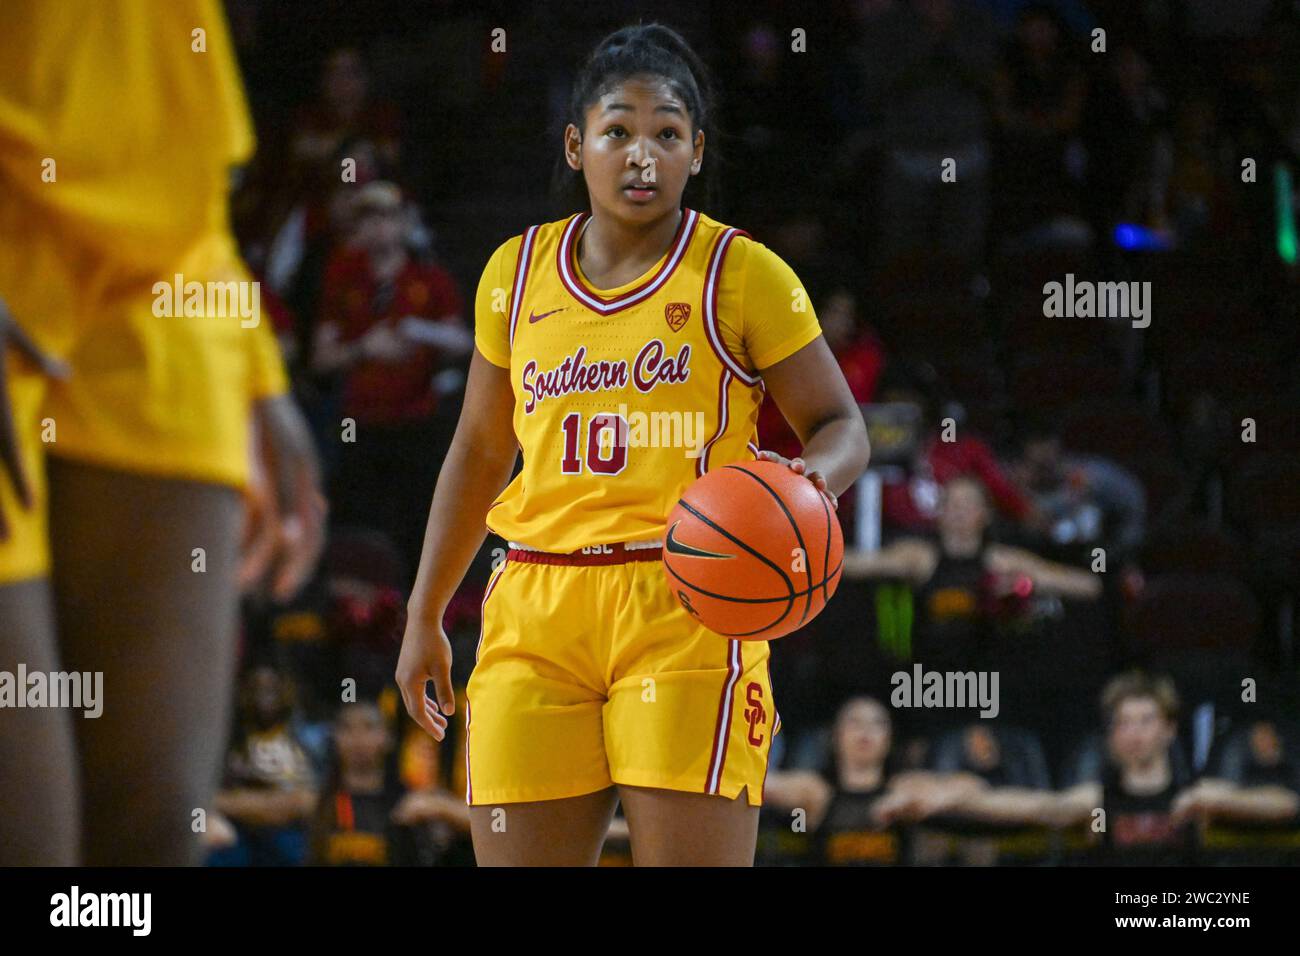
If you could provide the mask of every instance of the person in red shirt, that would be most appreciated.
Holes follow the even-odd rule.
[[[828,297],[818,312],[824,336],[834,355],[856,400],[861,404],[872,401],[885,361],[883,347],[872,329],[860,321],[857,297],[848,288],[838,287]],[[798,456],[801,445],[769,394],[760,408],[758,427],[765,448],[769,448],[788,458]]]
[[[355,241],[335,252],[326,271],[320,318],[314,337],[312,368],[319,375],[334,377],[341,392],[340,446],[333,507],[336,522],[371,526],[389,534],[413,567],[420,550],[423,512],[449,438],[438,412],[440,393],[453,391],[459,383],[453,362],[469,354],[474,344],[463,318],[463,301],[454,279],[441,266],[413,260],[405,241],[409,219],[401,191],[391,183],[374,181],[361,189],[356,200]]]
[[[910,388],[892,389],[886,400],[916,402],[923,410],[924,429],[911,467],[896,478],[886,478],[881,489],[882,516],[885,527],[892,531],[920,535],[935,529],[941,488],[958,477],[974,477],[983,485],[997,514],[1015,524],[1027,523],[1034,517],[1034,507],[1004,471],[991,447],[958,421],[947,435],[943,419],[934,412],[934,403]]]

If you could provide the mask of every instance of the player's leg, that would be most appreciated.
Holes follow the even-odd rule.
[[[598,860],[619,797],[612,787],[582,796],[544,801],[474,806],[470,808],[471,831],[476,859],[480,866],[594,866]]]
[[[193,826],[194,810],[210,806],[225,742],[233,687],[237,602],[236,568],[242,504],[237,490],[217,485],[150,477],[58,459],[50,467],[50,522],[57,614],[65,669],[104,673],[102,716],[75,721],[83,767],[85,862],[92,865],[185,864],[198,862],[202,853]],[[203,548],[201,566],[193,552]]]
[[[678,604],[664,584],[660,562],[638,562],[618,568],[624,580],[604,612],[612,627],[614,677],[604,715],[605,741],[611,776],[620,791],[636,865],[753,865],[759,812],[771,738],[779,727],[769,678],[769,650],[766,643],[729,640],[702,628]]]
[[[606,761],[602,713],[606,703],[598,635],[590,618],[600,569],[519,563],[511,557],[490,579],[483,605],[483,633],[467,690],[466,773],[474,852],[480,865],[592,865],[597,861],[617,800]]]
[[[31,366],[12,353],[0,355],[6,364],[0,414],[11,416],[23,471],[32,498],[30,507],[23,507],[9,478],[0,473],[0,512],[8,533],[0,543],[0,671],[18,677],[20,666],[29,674],[48,674],[61,670],[49,579],[48,496],[41,418],[47,383]],[[0,710],[0,865],[76,865],[79,861],[79,791],[73,722],[81,713],[60,708],[7,706]],[[49,301],[54,314],[67,314],[67,305],[59,290],[42,300],[38,277],[29,276],[14,251],[18,243],[4,241],[21,233],[12,220],[14,212],[0,203],[0,284],[6,292],[6,306],[30,316],[38,303]],[[52,322],[34,327],[33,333],[43,348],[57,347],[61,327]],[[49,244],[32,241],[37,268],[50,265]],[[26,697],[27,687],[17,684],[15,692]]]
[[[10,708],[0,710],[0,832],[0,866],[33,865],[77,865],[80,836],[77,763],[72,724],[74,716],[64,708]],[[19,664],[24,664],[28,673],[49,673],[60,670],[48,580],[40,578],[0,586],[0,670],[17,675]]]
[[[745,790],[734,799],[713,795],[620,785],[618,791],[628,825],[634,866],[753,866],[760,808],[749,804]]]

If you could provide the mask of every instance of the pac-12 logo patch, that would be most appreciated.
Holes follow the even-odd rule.
[[[763,690],[760,684],[756,682],[750,682],[746,688],[746,701],[749,706],[744,710],[743,715],[748,723],[748,742],[753,746],[759,746],[763,743],[764,735],[757,733],[759,729],[766,721],[766,714],[762,702]]]
[[[689,318],[691,310],[690,304],[683,302],[671,302],[665,305],[665,316],[668,326],[675,332],[680,331]]]

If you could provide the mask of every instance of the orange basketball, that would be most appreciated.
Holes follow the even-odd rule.
[[[823,608],[837,588],[842,569],[843,537],[834,509],[808,479],[779,464],[764,460],[727,465],[708,472],[688,488],[668,517],[663,560],[670,586],[680,603],[706,627],[725,637],[746,640],[768,640],[782,637],[809,623]]]

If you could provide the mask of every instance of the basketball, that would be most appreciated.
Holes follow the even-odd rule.
[[[842,569],[843,538],[835,511],[810,480],[775,462],[755,461],[728,465],[709,472],[690,485],[668,517],[663,559],[669,583],[680,604],[710,630],[728,638],[758,641],[782,637],[806,625],[819,614],[836,590]]]

